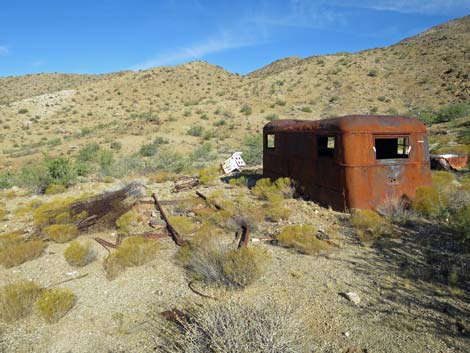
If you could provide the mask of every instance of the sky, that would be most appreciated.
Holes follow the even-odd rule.
[[[174,65],[196,60],[203,60],[240,74],[246,74],[276,60],[289,56],[303,57],[341,52],[353,52],[370,48],[387,46],[441,23],[470,14],[470,0],[464,0],[272,0],[146,0],[0,0],[0,77],[45,72],[84,73],[95,74],[126,70],[142,70],[157,66]]]

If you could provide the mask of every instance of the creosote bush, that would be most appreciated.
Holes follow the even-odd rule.
[[[20,265],[25,262],[32,260],[42,255],[47,246],[46,243],[41,240],[30,240],[26,241],[21,235],[20,232],[15,231],[0,235],[0,263],[7,268],[9,268]]]
[[[13,322],[29,314],[34,305],[35,302],[41,291],[40,287],[33,282],[29,281],[21,281],[6,285],[0,288],[0,320],[7,322]]]
[[[310,255],[316,253],[328,250],[330,247],[328,243],[324,241],[317,238],[317,228],[311,225],[290,225],[284,227],[281,232],[275,239],[282,245],[286,247],[294,249],[301,253]]]
[[[206,302],[202,305],[188,304],[182,311],[190,320],[169,321],[161,322],[161,316],[155,327],[155,333],[159,351],[164,352],[218,353],[222,352],[231,353],[266,353],[290,353],[311,351],[306,347],[312,347],[311,336],[305,331],[308,324],[297,302],[289,298],[257,298],[247,299],[237,298],[221,301]]]
[[[376,239],[384,235],[390,234],[390,224],[385,218],[381,216],[377,213],[371,210],[367,209],[361,210],[356,210],[352,213],[350,221],[353,226],[355,227],[357,235],[361,241],[368,241]]]
[[[138,214],[131,210],[123,214],[117,219],[115,223],[118,228],[119,232],[123,234],[128,235],[131,233],[133,227],[137,225],[139,221],[140,218]]]
[[[68,289],[53,288],[55,289],[47,289],[43,290],[40,296],[37,301],[36,305],[39,316],[49,323],[56,323],[72,309],[76,302],[76,296]]]
[[[182,234],[189,234],[193,233],[196,229],[196,225],[193,221],[191,217],[181,216],[169,216],[169,221],[171,224],[177,231],[178,232]]]
[[[48,185],[44,193],[47,195],[50,195],[62,193],[66,191],[66,187],[62,185],[53,184],[49,184],[51,185]]]
[[[72,224],[53,224],[44,228],[44,232],[49,239],[57,243],[64,243],[74,239],[78,236],[78,230],[76,226]]]
[[[86,265],[94,260],[96,256],[95,252],[93,251],[91,243],[82,244],[77,241],[72,241],[64,252],[64,257],[67,262],[72,266],[78,267],[82,267]]]
[[[266,264],[270,259],[269,255],[261,248],[253,247],[238,249],[221,235],[215,232],[201,233],[194,237],[187,246],[180,248],[176,256],[177,262],[184,266],[188,273],[192,278],[203,282],[210,285],[223,286],[231,288],[243,288],[249,285],[261,277]]]
[[[445,196],[436,189],[437,188],[427,186],[423,186],[417,188],[415,197],[412,204],[414,210],[420,214],[426,217],[443,218],[446,213],[446,205]]]
[[[258,181],[252,191],[259,199],[263,200],[267,200],[274,195],[278,195],[284,198],[290,198],[294,193],[294,188],[292,182],[290,178],[279,178],[273,182],[267,178],[263,178]]]
[[[103,263],[103,267],[109,280],[116,278],[120,273],[124,271],[126,267],[140,266],[156,258],[159,248],[159,244],[154,240],[153,240],[138,236],[127,237],[118,248],[112,253],[106,257]]]

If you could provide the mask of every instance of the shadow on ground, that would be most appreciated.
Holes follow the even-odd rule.
[[[404,235],[398,239],[388,238],[382,239],[373,245],[375,252],[369,252],[367,257],[359,255],[349,260],[352,269],[365,278],[363,291],[372,295],[370,305],[365,306],[364,311],[384,314],[389,325],[400,330],[408,330],[414,333],[430,334],[438,336],[451,348],[464,352],[470,351],[470,253],[463,248],[454,235],[444,227],[433,224],[417,222],[403,230]]]

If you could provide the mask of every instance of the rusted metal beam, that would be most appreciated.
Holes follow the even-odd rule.
[[[163,209],[159,203],[159,202],[155,193],[152,193],[152,197],[154,201],[154,204],[156,208],[160,213],[162,218],[165,222],[166,224],[166,228],[169,234],[175,243],[175,244],[179,246],[183,246],[187,244],[187,241],[180,236],[176,230],[170,223]]]
[[[248,223],[244,220],[242,220],[240,226],[242,229],[242,231],[240,239],[238,246],[239,249],[243,247],[247,247],[250,240],[250,227]]]
[[[198,191],[196,191],[196,195],[203,199],[209,206],[212,205],[218,210],[222,210],[222,207],[214,201],[209,201],[209,200],[205,195]]]

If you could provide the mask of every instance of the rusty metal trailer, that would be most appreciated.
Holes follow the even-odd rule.
[[[426,126],[417,119],[399,116],[350,115],[342,117],[315,121],[295,120],[277,120],[264,125],[263,172],[264,176],[273,179],[280,177],[289,177],[295,180],[301,193],[320,203],[341,211],[352,209],[378,209],[390,202],[413,199],[417,187],[431,185],[431,176]]]

